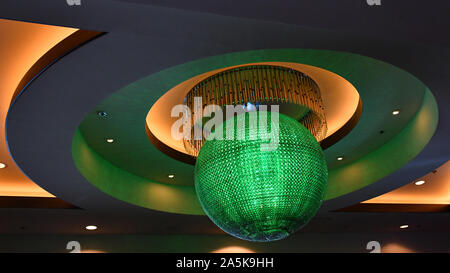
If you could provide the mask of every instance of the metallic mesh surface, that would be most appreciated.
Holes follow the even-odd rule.
[[[328,178],[328,170],[322,150],[315,138],[304,126],[291,118],[281,114],[279,116],[279,147],[272,151],[260,151],[261,143],[267,143],[267,139],[263,141],[264,133],[253,127],[248,126],[249,118],[249,113],[245,113],[245,128],[236,128],[237,118],[228,120],[223,124],[224,132],[227,123],[234,122],[235,128],[235,135],[245,129],[246,140],[207,140],[201,149],[195,167],[195,185],[197,194],[201,204],[206,213],[213,222],[227,233],[239,238],[252,241],[270,241],[282,239],[303,226],[313,217],[321,205],[326,189]],[[259,137],[255,140],[250,140],[249,135],[254,133]],[[271,117],[270,112],[266,112],[269,125]]]
[[[225,70],[211,76],[200,82],[192,88],[185,98],[185,103],[194,114],[194,98],[201,97],[203,105],[217,105],[222,107],[226,105],[237,105],[249,103],[255,104],[263,104],[267,105],[289,103],[305,106],[310,110],[308,114],[299,120],[314,136],[319,142],[325,138],[327,129],[324,107],[321,96],[319,87],[315,81],[307,75],[299,71],[286,67],[271,65],[247,65]],[[205,140],[205,139],[195,139],[192,134],[191,138],[184,140],[184,145],[186,150],[190,155],[197,156]],[[191,119],[191,124],[195,124],[199,122],[193,114]]]

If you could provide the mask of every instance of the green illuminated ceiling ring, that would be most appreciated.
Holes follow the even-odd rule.
[[[329,168],[329,181],[325,199],[330,199],[349,193],[371,184],[388,175],[405,164],[419,153],[429,141],[437,127],[438,113],[437,106],[433,96],[426,86],[412,75],[398,68],[374,59],[350,53],[322,50],[286,49],[282,50],[263,50],[240,52],[206,58],[179,65],[148,76],[121,89],[101,103],[87,115],[74,136],[72,151],[75,165],[88,181],[103,191],[121,200],[143,207],[167,212],[203,215],[201,206],[197,199],[193,185],[193,166],[178,161],[163,154],[149,142],[145,130],[144,121],[150,107],[168,90],[179,83],[202,73],[216,69],[249,63],[262,62],[296,62],[323,68],[342,76],[356,87],[361,96],[364,106],[360,121],[356,127],[343,139],[325,151],[325,155]],[[395,120],[391,120],[390,114],[393,108],[402,108],[402,114]],[[104,142],[105,133],[117,139],[111,146]],[[109,115],[106,121],[99,118],[97,114],[99,110],[107,111]],[[381,137],[376,134],[383,125],[387,132]],[[336,162],[336,157],[345,153],[345,162]],[[175,180],[167,178],[168,173],[175,173]]]

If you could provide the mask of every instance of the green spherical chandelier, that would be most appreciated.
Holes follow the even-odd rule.
[[[254,107],[225,120],[219,127],[223,133],[222,138],[187,139],[184,143],[187,151],[192,155],[197,157],[195,168],[195,189],[203,209],[209,218],[224,231],[240,239],[265,242],[283,239],[308,223],[320,208],[326,191],[328,176],[327,166],[319,141],[325,137],[326,125],[323,106],[317,84],[310,78],[301,72],[277,66],[257,65],[226,70],[205,80],[193,88],[186,97],[185,104],[192,110],[195,96],[205,99],[207,103],[221,106],[230,105],[242,105],[244,109],[249,103]],[[262,105],[282,105],[280,113],[274,113],[260,109]],[[274,149],[262,149],[272,138],[276,131],[276,144]],[[204,121],[193,118],[191,124],[200,124]],[[226,131],[231,127],[235,128],[232,132]],[[289,111],[283,112],[283,107]]]
[[[197,194],[204,211],[214,223],[226,232],[241,239],[253,241],[270,241],[282,239],[303,226],[314,216],[321,204],[326,190],[328,171],[321,147],[309,130],[297,121],[280,113],[279,118],[279,140],[278,147],[272,151],[261,151],[261,144],[267,143],[256,128],[247,126],[237,127],[235,132],[245,134],[245,140],[207,140],[200,151],[195,168],[195,185]],[[224,122],[224,130],[228,122],[237,123],[237,117]],[[249,124],[249,113],[245,113],[245,124]],[[256,141],[249,138],[252,134],[257,135]],[[272,114],[267,112],[268,121]]]

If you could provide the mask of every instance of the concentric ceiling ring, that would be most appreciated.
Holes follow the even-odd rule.
[[[317,67],[300,63],[284,62],[256,62],[258,63],[245,64],[254,66],[263,65],[279,66],[298,71],[302,71],[310,76],[318,85],[322,91],[321,95],[324,105],[324,109],[327,122],[327,130],[325,138],[321,143],[322,148],[324,149],[334,144],[351,131],[358,121],[360,117],[362,109],[362,104],[358,92],[354,86],[342,77],[330,71]],[[169,156],[178,160],[194,165],[196,160],[187,154],[183,141],[177,141],[171,137],[171,127],[177,119],[171,116],[171,109],[178,104],[182,104],[189,91],[197,85],[208,78],[218,73],[231,69],[239,68],[246,65],[238,65],[212,70],[195,76],[171,88],[154,103],[147,114],[146,121],[146,128],[147,134],[150,140],[156,147]],[[297,113],[298,108],[291,112]]]
[[[192,184],[192,167],[165,156],[148,142],[142,122],[149,108],[163,93],[178,83],[210,70],[246,63],[266,61],[297,61],[331,70],[345,78],[357,88],[361,95],[362,101],[370,102],[361,115],[361,121],[348,136],[326,151],[330,175],[327,199],[333,198],[358,189],[376,181],[402,166],[419,152],[432,136],[437,124],[437,115],[436,104],[431,94],[423,84],[408,73],[380,61],[354,54],[316,50],[265,50],[244,52],[213,57],[184,64],[149,76],[122,89],[104,101],[86,117],[74,139],[73,146],[73,153],[75,164],[84,176],[97,187],[116,198],[142,206],[163,211],[194,214],[202,214],[192,187],[185,187]],[[383,123],[386,127],[386,116],[391,114],[390,108],[398,107],[399,104],[407,104],[411,112],[405,112],[392,128],[391,139],[380,140],[369,133],[378,131],[377,124]],[[336,155],[344,152],[349,147],[358,147],[359,156],[349,157],[345,165],[338,166],[335,162]],[[120,140],[115,142],[113,150],[100,136],[106,132]],[[109,112],[111,120],[106,122],[98,118],[97,111],[101,109]],[[377,74],[383,73],[384,81],[377,81],[371,77],[367,77],[368,73]],[[175,173],[179,184],[167,178],[167,173]],[[409,96],[399,102],[399,92],[408,92]],[[408,153],[399,153],[407,148]],[[380,109],[385,109],[380,115]]]

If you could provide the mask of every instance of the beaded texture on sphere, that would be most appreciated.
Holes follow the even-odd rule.
[[[249,113],[245,113],[245,127],[240,129],[237,125],[237,117],[228,120],[222,125],[225,133],[226,124],[231,122],[235,124],[234,136],[245,130],[245,140],[219,140],[207,140],[201,149],[195,167],[195,186],[198,198],[205,212],[214,223],[226,232],[241,239],[252,241],[269,241],[278,240],[286,237],[306,224],[314,216],[321,205],[326,190],[328,178],[328,172],[322,149],[312,134],[300,122],[279,113],[279,141],[278,148],[272,151],[260,151],[261,144],[267,144],[267,134],[254,127],[249,126]],[[270,133],[271,112],[261,112],[266,114]],[[255,141],[248,138],[252,134],[258,135]]]

